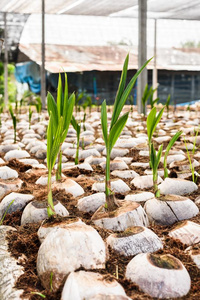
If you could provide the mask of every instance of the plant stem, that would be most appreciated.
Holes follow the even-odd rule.
[[[167,163],[167,157],[164,156],[164,164],[163,162],[164,168],[164,179],[168,177]]]
[[[80,136],[77,135],[77,145],[76,152],[75,161],[75,165],[79,164],[79,144]]]
[[[16,143],[16,128],[14,128],[14,143]]]
[[[111,187],[110,180],[110,154],[107,148],[107,152],[106,167],[106,175],[105,184],[105,188],[106,198],[111,194],[110,187]]]
[[[118,206],[115,201],[115,198],[111,191],[110,173],[110,154],[108,149],[107,150],[106,168],[106,173],[105,184],[106,202],[106,207],[108,211],[112,211],[116,209]]]
[[[52,195],[51,182],[51,170],[49,170],[48,175],[48,183],[47,187],[48,197],[48,205],[47,209],[48,217],[50,217],[55,214],[54,206],[53,201]]]
[[[160,197],[160,190],[158,188],[157,181],[158,177],[157,170],[155,171],[153,171],[153,183],[155,195],[156,199],[158,197]]]
[[[56,173],[56,178],[57,182],[59,180],[61,180],[62,176],[61,172],[62,170],[62,152],[61,148],[62,144],[60,144],[58,156],[58,161]]]
[[[194,161],[193,164],[189,153],[189,152],[185,138],[184,137],[184,141],[185,145],[188,158],[190,166],[190,168],[192,175],[192,180],[195,184],[196,179],[195,181],[195,172]]]

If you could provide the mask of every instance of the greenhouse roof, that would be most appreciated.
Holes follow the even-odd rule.
[[[138,24],[137,19],[131,18],[115,18],[94,16],[50,15],[46,15],[45,21],[46,23],[45,68],[51,72],[60,72],[62,69],[68,72],[73,72],[95,70],[121,70],[126,53],[130,52],[130,59],[129,68],[136,69],[138,62],[137,58],[138,50]],[[157,65],[158,69],[178,70],[200,70],[200,50],[197,46],[199,41],[199,36],[195,33],[200,30],[200,22],[194,21],[159,20],[157,23]],[[18,61],[27,61],[27,57],[41,65],[41,16],[33,14],[28,19],[24,27],[20,41],[19,50],[26,55],[25,60],[22,56]],[[148,20],[147,33],[147,58],[153,57],[154,37],[154,20]],[[196,46],[192,51],[184,47],[188,41],[192,41]],[[149,67],[153,68],[153,62]]]
[[[46,56],[45,69],[52,73],[56,73],[65,71],[68,72],[78,72],[95,70],[102,71],[120,71],[122,68],[124,60],[128,52],[127,46],[78,46],[56,45],[48,45],[46,47]],[[161,69],[178,71],[182,70],[191,71],[200,71],[200,51],[195,51],[187,49],[177,48],[166,48],[161,51],[158,48],[157,65],[157,69]],[[30,50],[30,46],[20,44],[19,50],[32,60],[41,65],[41,48],[39,44],[31,44],[31,52]],[[130,58],[129,69],[137,69],[138,67],[137,47],[132,47],[131,52],[129,48]],[[153,48],[148,48],[148,57],[153,57]],[[153,61],[148,66],[149,69],[153,69]]]
[[[113,0],[59,0],[55,1],[49,0],[45,0],[45,12],[48,14],[62,14],[83,15],[104,16],[127,17],[137,17],[138,13],[138,0],[131,0],[115,1],[113,6]],[[148,18],[155,18],[159,19],[163,18],[172,19],[178,19],[199,20],[200,12],[200,4],[199,0],[175,0],[171,1],[161,0],[148,0]],[[41,13],[41,0],[1,0],[0,5],[0,11],[3,12],[34,13]]]
[[[115,1],[113,6],[113,0],[59,0],[55,1],[49,0],[45,0],[45,22],[46,26],[45,31],[45,46],[46,50],[45,65],[46,69],[52,72],[59,72],[61,68],[71,71],[98,70],[117,70],[121,68],[125,53],[129,52],[133,54],[134,61],[130,65],[131,68],[137,68],[138,21],[138,0],[131,0]],[[7,14],[8,26],[8,39],[9,48],[19,43],[19,49],[25,55],[23,59],[20,55],[20,61],[31,59],[41,65],[41,0],[36,0],[32,1],[26,0],[0,0],[0,12],[10,12]],[[181,49],[183,44],[193,40],[197,46],[199,42],[197,32],[200,26],[200,22],[179,21],[179,27],[169,25],[172,20],[159,20],[157,27],[157,53],[158,57],[157,62],[157,67],[161,69],[186,70],[200,70],[199,53],[199,48],[189,52]],[[200,1],[190,0],[176,0],[172,1],[154,0],[147,0],[148,4],[148,18],[198,20],[200,13]],[[148,57],[153,56],[153,41],[154,31],[153,20],[148,20],[147,35]],[[3,15],[0,13],[0,21],[3,25]],[[23,31],[19,42],[19,38],[23,27]],[[67,59],[70,53],[70,61]],[[27,14],[30,14],[29,19]],[[19,15],[12,14],[19,13]]]

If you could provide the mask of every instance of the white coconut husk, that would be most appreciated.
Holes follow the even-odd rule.
[[[131,182],[131,184],[133,184],[136,188],[141,189],[149,188],[153,187],[153,175],[145,175],[143,176],[139,176],[134,178]],[[162,182],[163,181],[161,177],[159,175],[157,181],[158,184]]]
[[[64,189],[66,193],[70,193],[71,194],[75,197],[79,196],[85,193],[83,189],[78,183],[71,179],[68,178],[61,182],[54,182],[52,185],[52,189],[55,188],[57,190],[62,190]]]
[[[65,228],[56,228],[49,233],[39,248],[37,260],[37,271],[43,285],[46,289],[50,287],[51,274],[53,273],[53,279],[52,281],[53,289],[57,290],[63,283],[63,280],[67,277],[69,273],[74,271],[82,267],[86,269],[99,269],[105,267],[106,257],[106,247],[101,237],[93,227],[83,224],[75,224]]]
[[[200,243],[193,245],[189,247],[184,251],[189,254],[191,258],[199,269],[200,269]]]
[[[17,179],[7,180],[1,180],[0,183],[0,198],[4,197],[6,195],[10,192],[19,191],[21,189],[23,182],[23,181],[18,178]]]
[[[162,298],[173,298],[185,296],[189,292],[191,284],[191,280],[189,275],[187,271],[181,261],[169,254],[163,255],[158,255],[143,253],[139,254],[132,259],[127,266],[126,273],[126,278],[139,285],[140,289],[152,297]]]
[[[180,241],[184,244],[190,246],[188,245],[193,245],[199,243],[200,241],[200,225],[194,222],[188,221],[186,221],[179,225],[169,233],[169,236]]]
[[[79,199],[77,205],[77,206],[80,211],[89,212],[94,212],[101,206],[105,203],[105,193],[96,193],[91,195],[90,195]]]
[[[22,214],[21,221],[21,225],[27,224],[30,223],[36,223],[40,222],[44,220],[48,217],[47,210],[47,206],[48,206],[47,202],[42,201],[38,201],[34,200],[35,201],[30,202],[25,208]],[[69,213],[65,207],[58,201],[55,201],[54,205],[55,213],[61,216],[67,216],[70,214]]]
[[[6,239],[8,231],[16,231],[16,229],[10,226],[5,226],[1,225],[0,228],[0,275],[1,273],[0,280],[0,299],[2,300],[6,300],[11,299],[20,300],[23,293],[23,290],[17,290],[15,287],[16,282],[19,277],[24,273],[24,268],[18,264],[18,261],[12,256],[11,255],[8,250],[8,240]]]
[[[127,256],[131,256],[135,255],[139,253],[149,252],[151,253],[163,248],[162,242],[161,241],[157,235],[151,230],[145,227],[140,226],[136,226],[134,227],[130,227],[123,232],[119,234],[112,234],[108,237],[106,241],[109,246],[113,249],[120,254]]]
[[[136,226],[148,226],[149,223],[148,218],[144,210],[141,205],[135,202],[129,201],[120,201],[119,204],[119,208],[111,212],[106,211],[106,210],[104,206],[100,207],[95,213],[92,218],[92,221],[98,226],[115,231],[123,231],[129,227]]]
[[[164,195],[170,194],[181,195],[186,195],[191,193],[197,190],[198,188],[198,187],[195,183],[190,181],[177,178],[165,178],[165,180],[157,187],[160,189],[160,193]]]
[[[5,212],[10,214],[11,213],[16,211],[21,210],[32,200],[33,200],[34,196],[30,194],[24,194],[12,192],[11,193],[4,197],[0,203],[0,219],[2,218]],[[15,201],[11,204],[9,204],[13,201]]]
[[[7,166],[4,166],[0,167],[0,179],[6,180],[9,179],[13,179],[18,178],[18,172],[14,170]]]
[[[171,225],[178,221],[190,219],[199,213],[199,209],[198,208],[193,201],[186,197],[184,197],[176,195],[165,195],[167,196],[162,196],[159,198],[154,198],[147,201],[146,202],[144,208],[151,222],[155,222],[162,225]]]
[[[97,295],[95,294],[100,294],[105,296],[109,295],[118,296],[122,296],[126,297],[125,291],[121,285],[112,277],[104,276],[98,273],[90,272],[81,271],[77,272],[72,272],[68,277],[65,283],[61,296],[61,300],[87,300],[92,299]],[[103,298],[106,299],[108,298]]]
[[[46,237],[50,232],[56,228],[65,228],[71,226],[75,224],[84,224],[86,223],[82,222],[80,218],[76,217],[63,217],[62,220],[54,221],[53,223],[49,222],[48,223],[48,219],[42,222],[42,223],[39,229],[38,230],[37,234],[40,241],[40,243],[42,243]]]

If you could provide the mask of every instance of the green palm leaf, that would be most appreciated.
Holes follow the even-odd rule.
[[[127,99],[135,83],[137,78],[142,71],[151,60],[152,58],[145,62],[145,63],[136,73],[130,81],[122,95],[118,102],[116,104],[116,108],[115,115],[113,117],[111,124],[111,128],[117,120]]]
[[[107,130],[107,114],[106,101],[104,100],[101,107],[101,123],[103,136],[104,142],[105,140],[105,145],[107,146],[108,133],[107,132],[108,128]]]
[[[111,129],[110,131],[108,145],[109,149],[107,150],[111,152],[111,151],[120,135],[127,121],[128,117],[128,114],[130,113],[127,113],[125,114],[117,120],[117,121]]]
[[[63,122],[63,117],[61,117],[60,120],[57,130],[55,137],[54,137],[52,146],[51,151],[51,163],[52,169],[54,165],[59,151],[59,146],[60,148],[61,140],[60,142],[62,132]]]
[[[124,62],[123,68],[118,89],[115,100],[113,109],[113,113],[111,121],[111,126],[112,128],[115,118],[116,110],[119,102],[123,93],[125,87],[127,75],[127,71],[129,59],[129,54],[128,54]]]
[[[54,99],[54,98],[50,92],[48,92],[47,97],[47,108],[49,116],[51,111],[52,113],[52,114],[54,130],[56,132],[58,124],[58,112],[56,103]]]
[[[149,143],[150,145],[152,137],[157,125],[159,122],[161,118],[165,108],[165,105],[160,111],[156,117],[156,107],[153,108],[149,114],[147,118],[147,132]]]
[[[62,96],[63,98],[62,93],[62,85],[61,74],[59,73],[58,85],[57,94],[57,106],[58,116],[58,120],[62,115]]]
[[[75,95],[74,93],[72,94],[71,95],[69,99],[64,101],[63,115],[64,121],[64,130],[67,131],[68,131],[68,130],[71,120],[73,112],[73,110],[75,103]],[[66,133],[67,135],[67,132]]]
[[[50,113],[50,115],[47,131],[47,166],[49,170],[52,170],[51,157],[51,152],[53,141],[53,130],[52,117],[52,113]]]

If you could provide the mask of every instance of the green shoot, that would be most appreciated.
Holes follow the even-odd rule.
[[[105,184],[106,202],[106,206],[109,211],[111,211],[115,209],[117,205],[116,204],[113,196],[111,192],[110,171],[110,154],[126,123],[128,118],[128,113],[126,113],[120,117],[120,113],[121,113],[127,99],[133,87],[138,76],[147,65],[151,59],[146,62],[137,72],[133,77],[125,88],[126,83],[128,63],[129,59],[129,55],[127,55],[124,64],[119,85],[114,104],[112,116],[110,126],[108,132],[107,110],[106,101],[103,102],[101,108],[101,124],[102,128],[103,138],[105,142],[106,150],[106,175]]]
[[[0,227],[2,225],[8,211],[12,204],[14,203],[15,199],[11,201],[8,206],[3,216],[0,221]]]
[[[145,117],[146,113],[146,105],[149,98],[152,93],[152,87],[148,88],[148,84],[146,84],[143,94],[141,101],[142,102],[143,110],[143,114]]]
[[[16,98],[15,100],[15,113],[17,116],[18,112],[18,102]]]
[[[48,188],[47,186],[48,194],[48,209],[47,207],[48,217],[49,217],[55,213],[52,196],[51,185],[51,174],[57,158],[58,156],[58,166],[56,174],[57,180],[61,178],[61,168],[62,158],[61,147],[66,137],[71,120],[75,101],[75,97],[74,92],[68,99],[68,93],[67,76],[65,73],[65,85],[64,96],[62,90],[62,86],[61,75],[59,75],[58,87],[57,96],[57,104],[53,96],[48,92],[47,99],[47,104],[48,112],[50,117],[47,132],[47,156],[48,178]]]
[[[197,131],[196,129],[195,137],[193,145],[192,154],[194,155],[196,147],[196,142],[199,131],[200,128],[198,127]]]
[[[50,275],[50,291],[54,290],[53,289],[53,272],[51,272]]]
[[[172,138],[169,143],[167,147],[166,146],[166,150],[164,156],[164,163],[163,161],[164,167],[164,178],[167,178],[168,177],[167,162],[167,157],[171,148],[172,148],[174,144],[178,139],[183,132],[182,131],[178,131]]]
[[[167,119],[169,116],[169,106],[171,98],[171,97],[170,93],[167,98],[166,102],[165,106],[166,104],[167,114]]]
[[[159,149],[157,155],[153,143],[151,143],[150,150],[151,148],[150,155],[150,160],[153,173],[153,182],[155,197],[160,197],[160,189],[159,191],[157,183],[158,175],[158,168],[162,154],[163,145],[161,145]]]
[[[132,95],[129,95],[128,100],[127,100],[129,103],[131,107],[130,108],[130,112],[132,113],[133,112],[133,108],[134,100]]]
[[[91,116],[92,104],[92,98],[88,95],[86,99],[87,99],[89,109],[89,113]]]
[[[39,97],[38,95],[35,99],[36,103],[35,104],[36,110],[38,114],[38,121],[40,121],[40,115],[42,108],[42,103],[40,95]]]
[[[195,184],[197,181],[197,177],[195,177],[195,170],[194,163],[192,163],[192,159],[191,159],[189,151],[187,145],[185,138],[184,137],[184,141],[185,145],[188,158],[190,166],[191,174],[192,172],[192,180]]]
[[[31,110],[31,106],[29,106],[29,130],[31,127],[31,120],[33,111]]]
[[[47,297],[43,294],[38,292],[31,292],[31,294],[41,296],[39,297],[45,298]]]
[[[55,137],[56,132],[58,129],[59,123],[62,122],[62,126],[61,131],[63,134],[62,138],[60,140],[60,145],[58,154],[58,165],[56,173],[56,180],[60,180],[61,178],[62,160],[62,154],[61,147],[66,137],[71,120],[72,115],[75,101],[75,97],[74,92],[68,99],[68,89],[67,76],[65,73],[65,84],[64,95],[63,93],[61,75],[59,74],[58,86],[57,93],[57,103],[55,100],[52,95],[48,92],[47,99],[47,105],[48,113],[52,112],[53,126],[53,133]],[[60,120],[63,119],[62,121]]]
[[[75,116],[72,116],[71,123],[76,132],[77,136],[77,145],[75,159],[75,164],[76,166],[79,162],[79,153],[80,137],[81,127],[76,121],[74,117]]]
[[[76,95],[75,104],[75,108],[76,114],[76,116],[79,110],[80,112],[79,102],[84,98],[85,94],[85,93],[83,90],[81,93]]]
[[[159,98],[157,98],[154,100],[153,101],[153,96],[155,92],[157,89],[157,88],[153,89],[152,88],[151,92],[150,96],[149,96],[151,108],[151,110],[154,106],[159,100]]]
[[[21,115],[21,110],[24,103],[24,99],[22,98],[20,101],[20,111],[19,111]]]
[[[164,113],[165,105],[159,112],[156,116],[156,107],[153,108],[150,112],[147,118],[147,133],[148,137],[149,149],[150,149],[152,141],[152,138],[155,131],[157,125],[161,119],[162,117],[163,111]]]
[[[85,148],[84,137],[82,137],[81,146],[82,150],[86,149]]]
[[[160,192],[157,185],[157,180],[158,176],[157,171],[160,161],[162,153],[163,146],[162,144],[156,156],[156,151],[152,142],[152,138],[154,133],[156,129],[157,124],[158,124],[162,117],[163,112],[165,107],[162,108],[156,116],[156,107],[153,107],[148,115],[147,120],[147,133],[148,137],[149,153],[150,160],[149,164],[152,169],[153,173],[153,181],[155,196],[158,197],[160,196]]]
[[[84,113],[83,122],[83,130],[86,131],[85,121],[86,119],[86,113]]]
[[[9,111],[13,122],[14,134],[14,143],[16,143],[16,131],[17,123],[17,119],[13,112],[12,106],[10,104],[9,106]]]

